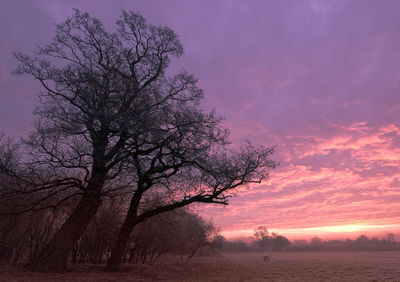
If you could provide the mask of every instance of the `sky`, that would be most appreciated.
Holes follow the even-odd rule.
[[[33,121],[33,111],[38,102],[39,84],[28,77],[17,77],[10,75],[17,65],[12,53],[17,50],[30,53],[39,45],[48,44],[54,33],[54,26],[72,14],[72,8],[79,8],[102,20],[109,30],[113,30],[115,20],[122,9],[139,12],[152,24],[169,26],[177,33],[185,49],[185,55],[173,63],[172,70],[186,69],[197,76],[206,96],[203,105],[207,109],[215,108],[226,119],[225,124],[231,129],[231,139],[234,144],[242,144],[245,140],[278,148],[274,159],[280,162],[280,166],[272,171],[267,181],[247,188],[232,199],[229,206],[200,206],[198,211],[207,218],[211,218],[227,238],[251,235],[253,229],[260,225],[291,238],[308,238],[315,236],[330,238],[357,236],[362,233],[371,236],[392,232],[400,236],[400,19],[400,1],[340,0],[336,1],[320,0],[239,1],[231,0],[168,0],[94,1],[4,0],[0,4],[0,130],[15,138],[26,135],[30,131]]]

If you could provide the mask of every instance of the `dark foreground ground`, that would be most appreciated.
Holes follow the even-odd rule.
[[[91,282],[114,281],[251,281],[389,281],[400,281],[400,252],[331,252],[327,253],[321,252],[309,253],[283,253],[271,254],[271,262],[263,262],[262,258],[263,254],[258,253],[244,254],[226,254],[222,257],[198,257],[186,264],[177,260],[159,261],[149,265],[126,265],[121,273],[102,273],[102,266],[95,265],[71,266],[69,272],[64,274],[51,274],[33,273],[22,271],[20,267],[7,265],[0,266],[0,282],[25,281],[41,282],[70,281],[78,282],[85,281]]]

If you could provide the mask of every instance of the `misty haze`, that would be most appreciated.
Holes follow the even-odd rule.
[[[0,8],[0,281],[400,281],[400,39],[399,1],[260,0],[82,1],[40,1],[4,0]]]

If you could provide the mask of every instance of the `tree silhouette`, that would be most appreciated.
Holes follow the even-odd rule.
[[[251,238],[256,248],[265,251],[267,250],[272,251],[282,251],[287,247],[291,245],[291,243],[287,238],[283,236],[273,232],[271,233],[267,230],[266,226],[260,226],[253,230],[253,235]]]
[[[255,148],[249,144],[237,152],[227,151],[223,144],[213,143],[199,149],[197,138],[190,142],[182,142],[180,136],[176,149],[162,147],[153,154],[146,156],[146,160],[136,161],[137,176],[139,180],[137,188],[133,193],[128,212],[112,252],[106,268],[107,271],[118,271],[130,234],[137,224],[155,215],[191,204],[196,202],[203,203],[228,204],[228,200],[238,187],[252,183],[258,183],[268,176],[268,169],[275,166],[274,162],[270,161],[269,157],[273,150],[269,148]],[[155,206],[140,208],[144,193],[152,193],[160,199],[159,204]],[[186,155],[186,151],[191,153]]]
[[[27,266],[33,271],[64,271],[71,251],[97,212],[104,196],[131,195],[129,210],[114,247],[107,269],[116,271],[124,253],[129,236],[135,226],[149,217],[196,202],[227,204],[232,190],[240,186],[260,181],[268,177],[268,170],[277,164],[268,158],[273,152],[273,148],[255,148],[250,143],[237,152],[228,149],[228,131],[221,126],[221,119],[214,112],[206,113],[198,107],[203,93],[196,85],[196,78],[184,71],[168,78],[166,72],[171,56],[181,57],[183,48],[175,33],[167,27],[159,27],[148,24],[140,14],[123,11],[116,23],[117,32],[108,32],[99,20],[75,9],[73,16],[56,27],[56,35],[51,43],[38,49],[33,57],[20,53],[14,54],[20,63],[16,73],[32,75],[44,88],[39,106],[36,110],[35,130],[23,143],[24,162],[19,164],[17,169],[5,168],[5,174],[19,180],[13,194],[26,195],[35,194],[34,200],[22,206],[17,213],[58,207],[70,199],[79,197],[79,201],[69,217],[46,246]],[[161,206],[147,208],[141,204],[145,194],[160,199]]]

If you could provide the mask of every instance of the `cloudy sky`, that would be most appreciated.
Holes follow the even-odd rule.
[[[262,1],[206,0],[156,1],[152,0],[108,1],[15,1],[7,0],[0,3],[0,130],[11,136],[22,136],[28,133],[32,124],[32,112],[38,101],[37,96],[40,90],[38,83],[27,77],[15,77],[10,74],[17,64],[11,53],[18,50],[30,53],[39,44],[48,43],[54,33],[54,24],[59,23],[72,13],[72,8],[78,8],[100,18],[111,31],[121,9],[139,11],[150,23],[169,26],[177,32],[185,48],[185,55],[173,64],[173,69],[185,68],[197,76],[206,96],[204,108],[214,108],[225,117],[232,134],[231,139],[236,145],[248,139],[257,144],[276,145],[279,153],[274,157],[282,163],[272,174],[267,182],[252,187],[231,201],[228,207],[201,207],[201,213],[215,222],[228,237],[250,235],[253,228],[262,225],[290,237],[313,236],[348,236],[360,233],[372,234],[393,231],[400,235],[400,19],[400,1],[356,1],[290,0]]]

